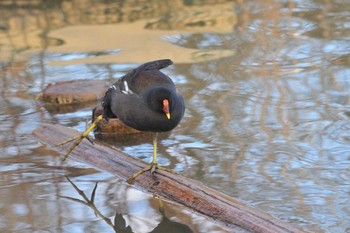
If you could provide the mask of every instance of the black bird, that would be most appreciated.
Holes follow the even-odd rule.
[[[165,68],[172,64],[171,59],[164,59],[146,63],[130,71],[109,87],[102,102],[103,111],[101,116],[97,117],[90,127],[80,137],[72,138],[60,144],[63,144],[78,139],[69,149],[64,160],[72,150],[80,143],[83,138],[88,138],[88,134],[97,126],[98,122],[103,119],[107,120],[111,118],[117,118],[126,125],[137,130],[155,132],[153,143],[154,150],[152,163],[147,167],[132,176],[129,180],[130,183],[138,176],[144,172],[149,170],[153,173],[156,168],[166,170],[168,170],[157,165],[157,136],[158,132],[163,132],[170,131],[178,125],[184,115],[185,107],[183,97],[179,95],[173,82],[169,77],[159,70]]]

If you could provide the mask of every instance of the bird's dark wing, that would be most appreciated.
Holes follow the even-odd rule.
[[[124,76],[122,78],[119,84],[122,91],[126,84],[130,90],[134,93],[139,94],[143,90],[145,90],[150,87],[156,85],[170,86],[175,87],[175,86],[171,79],[166,75],[159,70],[165,68],[174,63],[169,59],[165,59],[161,60],[158,60],[146,63],[136,68],[129,72]]]

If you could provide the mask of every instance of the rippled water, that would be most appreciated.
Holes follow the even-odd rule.
[[[145,43],[141,51],[132,51],[132,46],[115,44],[111,35],[120,31],[104,30],[114,26],[128,36],[128,30],[149,36],[149,41],[162,38],[167,54],[175,61],[175,65],[163,71],[171,76],[186,100],[186,114],[180,125],[169,134],[163,136],[159,148],[159,162],[236,198],[243,200],[285,221],[314,232],[348,232],[350,224],[350,129],[350,3],[343,1],[240,1],[226,3],[186,5],[182,2],[170,1],[166,4],[155,2],[151,5],[139,2],[57,1],[37,1],[26,2],[6,1],[0,3],[0,58],[1,62],[0,117],[0,171],[1,177],[0,200],[0,232],[113,232],[112,228],[89,207],[66,197],[82,198],[64,176],[69,176],[74,183],[89,196],[97,181],[96,208],[113,221],[115,214],[120,213],[134,232],[151,232],[163,225],[180,230],[185,224],[194,232],[225,232],[220,227],[180,207],[166,203],[164,216],[159,210],[159,200],[134,189],[111,175],[70,160],[63,163],[58,154],[41,145],[29,135],[43,122],[66,125],[83,131],[94,104],[69,110],[47,108],[35,98],[48,83],[85,78],[113,81],[145,59],[151,60],[162,48]],[[153,148],[148,140],[139,142],[110,142],[130,154],[150,162]],[[105,41],[93,41],[95,30],[102,30]],[[145,22],[147,33],[132,23]]]

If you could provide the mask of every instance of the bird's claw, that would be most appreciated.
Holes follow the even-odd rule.
[[[155,170],[159,167],[158,166],[157,164],[153,164],[150,166],[150,170],[149,170],[151,175],[154,175]]]
[[[88,129],[86,129],[84,133],[80,134],[80,135],[69,139],[56,145],[56,146],[60,146],[70,142],[76,140],[73,145],[69,148],[67,152],[64,156],[63,161],[64,161],[75,147],[79,145],[84,138],[86,138],[90,143],[94,144],[92,140],[89,136],[88,134],[95,128],[96,128],[98,123],[103,119],[103,116],[101,115],[100,114],[90,126]]]
[[[56,146],[60,146],[70,142],[74,140],[76,140],[72,146],[70,147],[69,148],[66,154],[65,154],[63,159],[61,160],[64,161],[65,161],[68,156],[74,149],[74,148],[78,146],[85,137],[90,143],[94,145],[94,143],[90,137],[88,136],[84,136],[84,134],[79,135],[81,136],[77,136],[69,139],[65,141],[58,144],[56,144]]]
[[[86,138],[93,146],[94,144],[94,143],[90,136],[87,136]]]
[[[137,172],[131,177],[127,180],[127,183],[132,184],[134,183],[137,177],[141,175],[147,171],[150,171],[150,173],[153,177],[154,175],[154,174],[157,169],[160,170],[167,171],[172,173],[174,172],[170,169],[160,166],[156,163],[151,163],[150,165],[144,168]]]

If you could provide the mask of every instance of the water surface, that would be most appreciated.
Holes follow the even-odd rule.
[[[350,158],[350,32],[349,28],[350,4],[346,1],[218,1],[214,4],[204,1],[200,4],[195,1],[154,1],[150,4],[130,1],[37,1],[5,1],[0,3],[0,58],[1,62],[0,117],[0,172],[1,176],[0,203],[0,232],[115,232],[101,216],[96,216],[92,208],[68,198],[82,198],[68,181],[66,175],[89,197],[97,181],[95,205],[103,215],[112,220],[118,212],[134,232],[154,232],[163,225],[179,232],[189,229],[194,232],[226,232],[222,228],[198,215],[172,204],[164,202],[165,212],[159,211],[159,200],[132,188],[109,174],[70,160],[63,163],[58,154],[43,146],[30,136],[31,132],[42,123],[62,124],[83,131],[94,104],[69,110],[49,109],[35,98],[48,83],[85,78],[113,81],[138,64],[164,55],[174,60],[176,64],[163,71],[172,77],[186,101],[186,114],[180,125],[160,141],[159,162],[186,176],[200,181],[231,196],[238,198],[296,226],[315,232],[348,232],[350,224],[350,176],[349,172]],[[110,142],[125,152],[148,162],[152,155],[151,139],[142,141]],[[145,43],[133,50],[136,37]],[[127,39],[118,40],[118,33]]]

